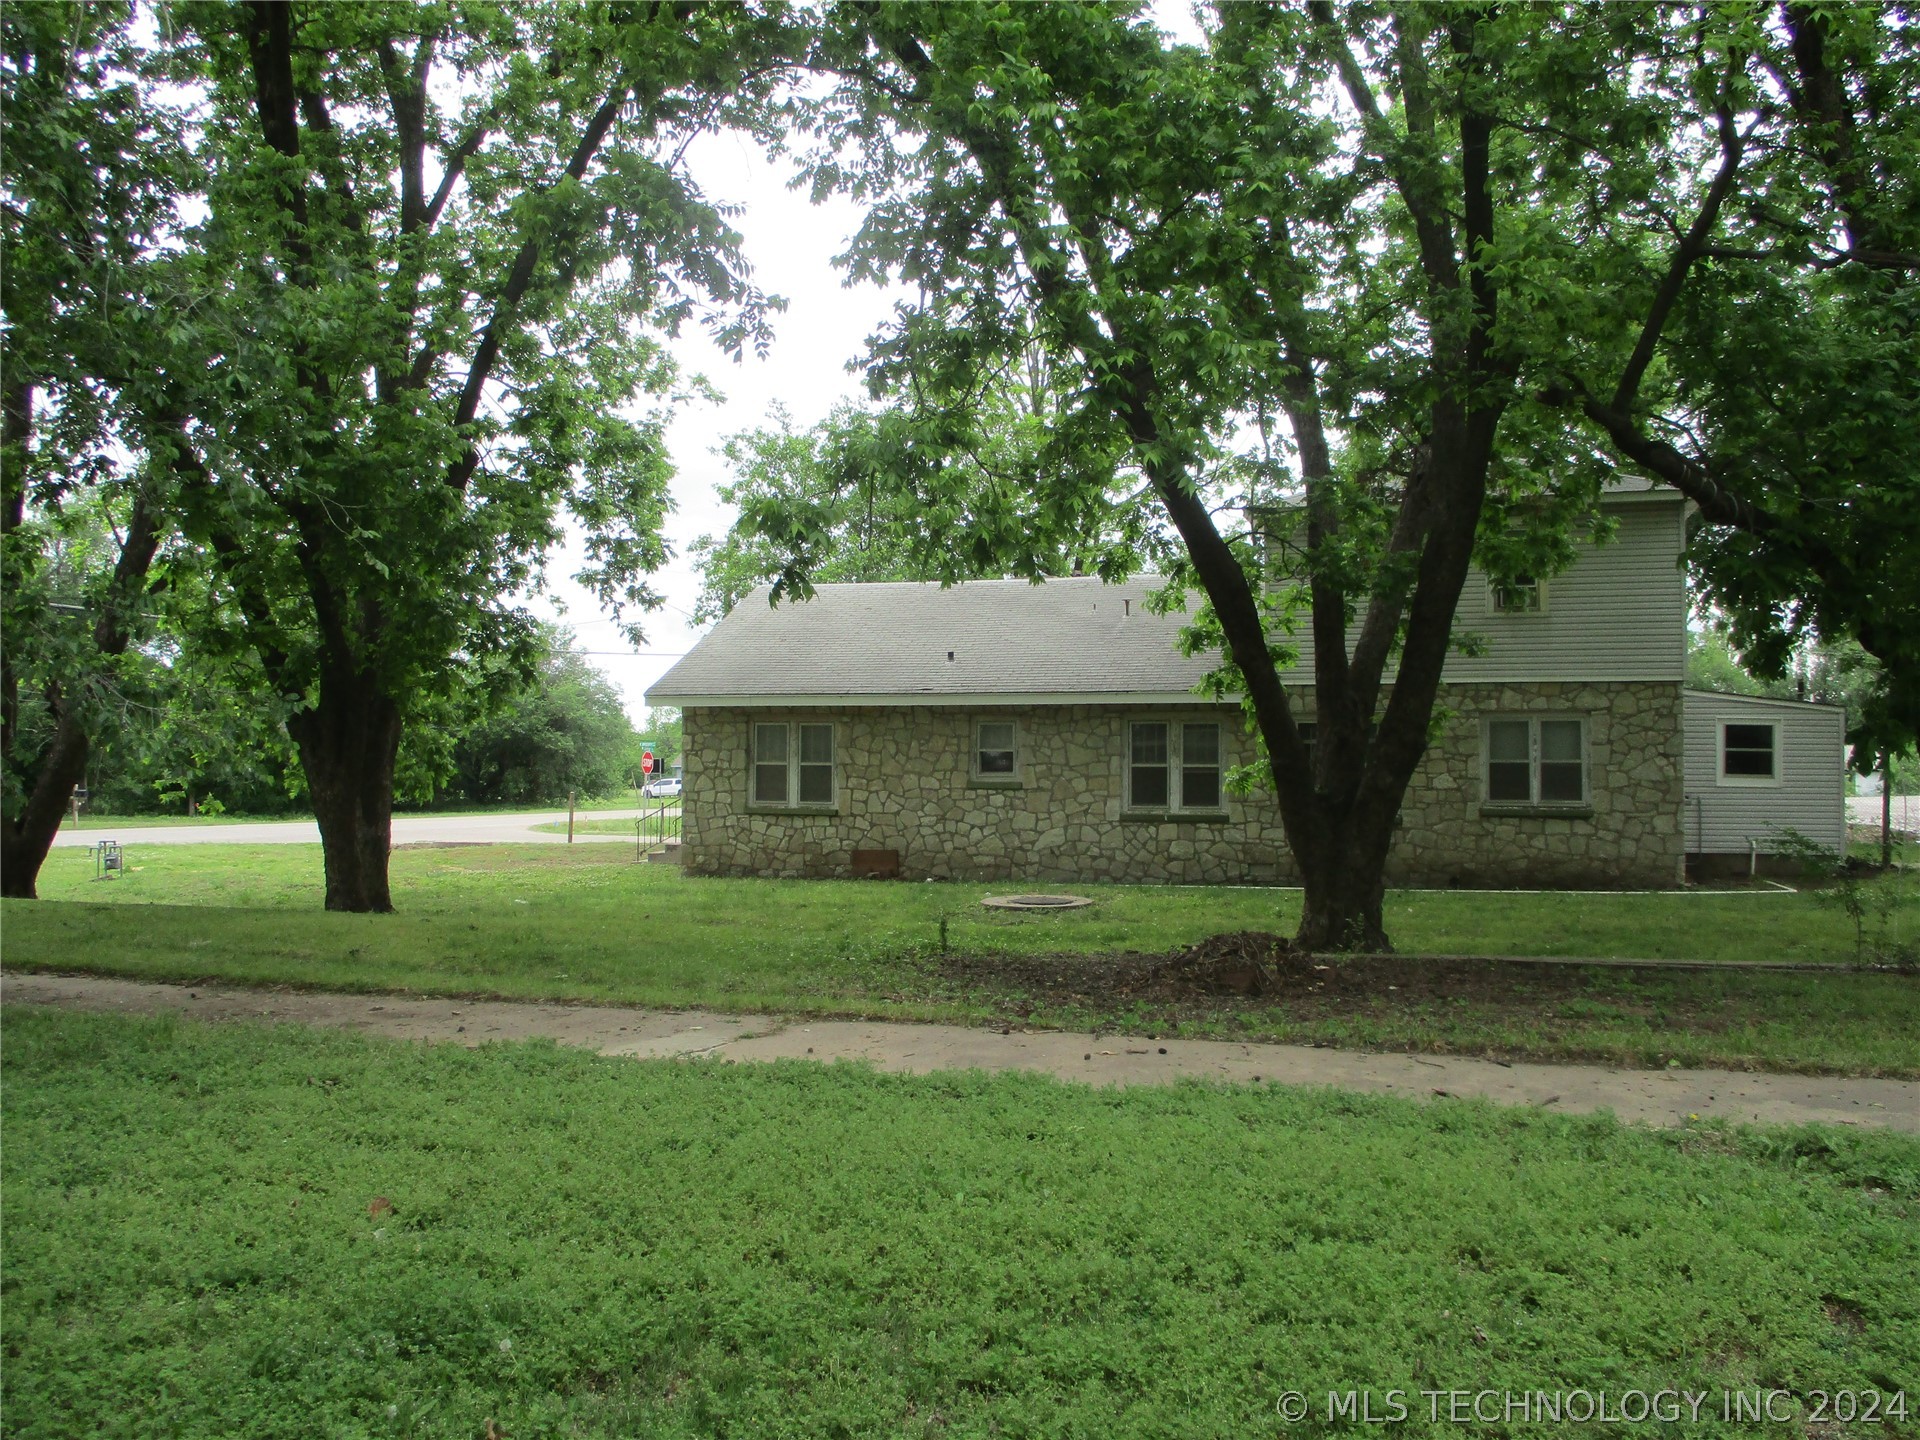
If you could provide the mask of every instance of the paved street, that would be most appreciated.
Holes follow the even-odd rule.
[[[1910,834],[1920,832],[1920,796],[1897,796],[1892,797],[1891,820],[1893,828]],[[1882,797],[1875,796],[1852,796],[1847,798],[1848,818],[1851,824],[1878,826],[1881,819]]]
[[[123,828],[63,829],[53,842],[57,846],[86,846],[107,838],[130,844],[319,844],[318,826],[311,820],[234,824],[219,824],[141,827],[136,819]],[[423,815],[395,816],[392,827],[394,845],[429,843],[566,843],[566,834],[535,831],[535,825],[567,821],[565,810],[554,811],[468,815]],[[578,812],[577,821],[615,819],[630,820],[643,812],[627,809]],[[576,834],[579,842],[634,843],[631,830],[624,834]]]

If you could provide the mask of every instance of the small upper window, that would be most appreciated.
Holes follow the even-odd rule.
[[[977,777],[990,780],[1013,780],[1018,776],[1016,723],[1009,720],[979,721],[976,727],[974,772]]]
[[[1721,780],[1726,783],[1775,783],[1779,778],[1777,725],[1770,723],[1743,723],[1725,722],[1721,728]]]
[[[1498,613],[1509,614],[1541,613],[1545,608],[1545,585],[1537,577],[1522,575],[1502,580],[1490,579],[1490,596],[1493,610]]]

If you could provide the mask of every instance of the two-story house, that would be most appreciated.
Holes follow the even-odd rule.
[[[1256,756],[1238,705],[1194,694],[1213,659],[1178,652],[1183,617],[1149,611],[1150,577],[1118,586],[1092,579],[821,586],[812,601],[770,607],[764,589],[745,599],[647,694],[684,710],[683,862],[693,872],[836,877],[870,865],[914,878],[1282,884],[1296,874],[1271,794],[1236,794],[1229,775]],[[1615,534],[1548,581],[1496,589],[1479,571],[1470,576],[1455,621],[1464,644],[1445,667],[1436,736],[1406,795],[1388,878],[1414,885],[1664,887],[1681,882],[1689,859],[1746,869],[1787,823],[1828,845],[1844,844],[1843,715],[1837,709],[1686,691],[1685,501],[1672,490],[1628,481],[1605,497]],[[1295,711],[1312,723],[1311,636],[1301,626]]]

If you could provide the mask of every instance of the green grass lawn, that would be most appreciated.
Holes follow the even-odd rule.
[[[1877,827],[1855,827],[1850,827],[1849,856],[1869,864],[1878,865],[1882,854]],[[1901,866],[1912,867],[1920,864],[1920,841],[1896,837],[1891,847],[1893,864]]]
[[[1462,1434],[1430,1419],[1421,1390],[1706,1392],[1698,1435],[1754,1434],[1720,1419],[1723,1390],[1787,1390],[1802,1433],[1814,1391],[1905,1391],[1909,1422],[1856,1432],[1912,1436],[1920,1379],[1920,1144],[1881,1132],[1626,1129],[1608,1119],[1261,1087],[1091,1090],[1028,1076],[889,1077],[850,1067],[611,1061],[546,1045],[423,1048],[313,1031],[9,1011],[4,1017],[6,1433],[21,1440],[90,1435],[478,1437],[599,1436],[1265,1436],[1365,1429],[1326,1423],[1328,1391],[1409,1391],[1407,1434]],[[1276,1410],[1294,1390],[1308,1398],[1309,1421],[1283,1426]],[[1563,1434],[1566,1427],[1521,1423],[1496,1434]]]
[[[977,904],[993,885],[688,879],[674,867],[636,864],[624,846],[461,847],[397,851],[392,862],[397,916],[345,916],[320,911],[318,847],[136,846],[124,878],[95,882],[85,852],[55,852],[42,876],[43,902],[4,905],[5,961],[15,967],[96,971],[139,978],[591,1001],[1116,1029],[1657,1066],[1673,1064],[1920,1076],[1920,979],[1910,975],[1564,971],[1517,983],[1511,997],[1385,992],[1351,1004],[1278,1007],[1251,1000],[1173,1009],[1061,1001],[955,969],[938,949],[944,920],[950,951],[970,956],[1169,950],[1226,930],[1293,929],[1298,893],[1237,888],[1086,887],[1094,906],[1061,914],[995,914]],[[1394,893],[1388,920],[1401,949],[1409,952],[1840,961],[1852,955],[1848,921],[1807,896],[1773,891],[1661,895]]]

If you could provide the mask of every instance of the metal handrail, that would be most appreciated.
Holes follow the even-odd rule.
[[[637,859],[647,851],[663,847],[671,841],[676,841],[682,836],[682,817],[679,800],[669,802],[662,800],[643,810],[635,819]]]

